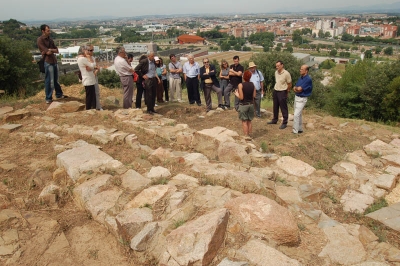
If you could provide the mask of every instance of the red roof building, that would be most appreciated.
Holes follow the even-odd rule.
[[[189,44],[187,43],[194,44],[203,44],[203,43],[205,39],[199,36],[193,35],[182,35],[177,38],[179,44]]]

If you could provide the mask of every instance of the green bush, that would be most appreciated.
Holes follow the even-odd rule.
[[[106,69],[104,69],[100,71],[98,75],[98,83],[106,87],[111,88],[120,88],[121,86],[120,79],[118,75],[115,71],[111,71]]]
[[[323,69],[330,69],[336,66],[336,63],[332,60],[330,59],[328,59],[324,61],[320,64],[320,68]]]
[[[59,83],[64,85],[65,86],[70,86],[74,84],[78,84],[79,83],[79,79],[77,74],[73,73],[69,73],[65,75],[61,75],[59,78]]]

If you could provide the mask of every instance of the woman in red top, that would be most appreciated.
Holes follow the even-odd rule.
[[[252,133],[252,126],[251,121],[254,117],[254,99],[256,95],[256,90],[254,84],[250,80],[252,73],[248,70],[243,73],[243,82],[238,85],[238,89],[233,92],[239,99],[239,117],[242,121],[242,126],[245,137],[250,138],[250,134]]]

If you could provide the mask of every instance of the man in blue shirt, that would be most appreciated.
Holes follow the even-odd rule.
[[[300,69],[300,75],[301,75],[293,89],[295,93],[294,110],[293,134],[303,133],[302,112],[307,102],[308,98],[312,92],[312,80],[308,74],[309,68],[307,65],[302,65]]]

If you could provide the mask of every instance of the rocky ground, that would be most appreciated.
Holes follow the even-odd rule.
[[[44,103],[42,93],[28,100],[0,106],[0,176],[0,263],[8,265],[277,265],[400,265],[400,186],[398,180],[400,169],[400,129],[363,121],[345,120],[305,111],[305,133],[293,136],[290,129],[278,130],[279,125],[265,125],[271,114],[267,109],[261,118],[253,121],[253,137],[250,141],[242,137],[241,125],[234,110],[205,112],[205,107],[190,106],[186,103],[166,103],[157,108],[159,115],[150,116],[139,110],[121,110],[116,101],[121,96],[119,91],[102,88],[103,111],[82,111],[83,94],[80,85],[64,89],[71,97],[62,102],[54,102],[50,107]]]

